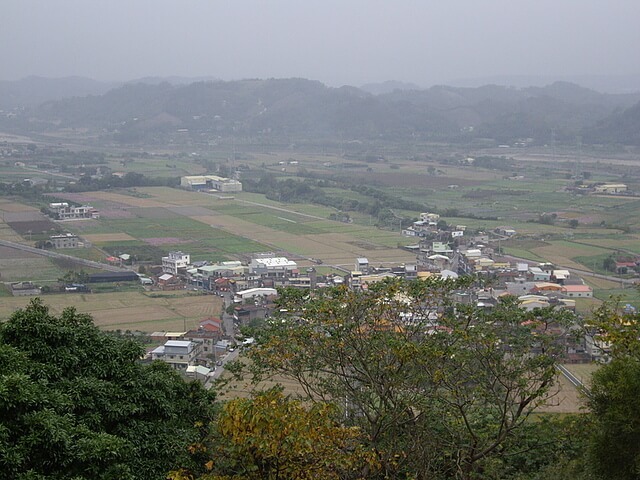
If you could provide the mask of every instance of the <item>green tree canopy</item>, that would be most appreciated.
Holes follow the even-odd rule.
[[[550,309],[527,312],[519,308],[515,299],[506,299],[490,310],[458,305],[451,300],[453,291],[466,282],[438,281],[393,281],[376,284],[363,293],[341,288],[313,292],[283,291],[280,305],[288,314],[268,324],[257,345],[251,349],[254,380],[275,374],[294,379],[302,386],[309,402],[331,402],[339,408],[345,424],[361,428],[363,444],[376,452],[382,474],[392,478],[476,478],[494,460],[507,454],[509,448],[516,449],[526,420],[535,408],[544,403],[556,376],[555,363],[563,349],[559,338],[574,320],[571,314]]]
[[[104,333],[93,325],[91,317],[68,307],[57,317],[37,298],[25,308],[17,311],[0,328],[0,468],[4,479],[162,479],[170,469],[185,465],[196,467],[202,460],[189,454],[188,446],[199,441],[206,431],[195,422],[211,418],[212,396],[197,383],[186,383],[165,364],[141,365],[140,360],[144,351],[137,342]]]
[[[611,361],[600,368],[593,376],[587,402],[591,410],[592,434],[589,452],[592,467],[598,478],[622,480],[640,479],[640,388],[640,316],[636,313],[623,313],[615,301],[611,301],[600,307],[595,313],[589,324],[589,334],[593,335],[597,343],[607,350]]]

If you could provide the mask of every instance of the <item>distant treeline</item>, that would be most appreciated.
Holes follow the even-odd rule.
[[[258,179],[243,179],[243,190],[250,192],[263,194],[269,199],[282,202],[299,203],[312,203],[334,208],[343,212],[357,212],[375,217],[377,226],[390,227],[394,228],[400,225],[407,226],[418,218],[400,214],[396,210],[421,212],[428,211],[439,213],[444,216],[474,218],[494,221],[496,217],[479,217],[472,214],[466,214],[454,208],[440,209],[435,206],[420,202],[405,199],[370,186],[350,184],[333,180],[307,177],[302,179],[291,178],[281,179],[270,173],[265,173]],[[333,187],[347,189],[366,197],[367,201],[351,198],[346,198],[340,195],[330,195],[324,189]]]
[[[77,183],[73,184],[69,184],[65,187],[65,191],[72,192],[81,192],[97,190],[103,190],[111,188],[123,188],[153,186],[164,186],[175,187],[180,184],[180,177],[148,177],[136,172],[129,172],[122,176],[118,176],[111,174],[96,178],[86,175],[81,177]]]

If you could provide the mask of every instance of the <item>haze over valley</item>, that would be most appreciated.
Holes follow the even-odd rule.
[[[0,466],[7,479],[248,480],[276,479],[637,480],[640,365],[640,124],[639,2],[468,0],[449,2],[348,0],[257,2],[149,0],[111,2],[6,0],[0,6],[0,284]]]

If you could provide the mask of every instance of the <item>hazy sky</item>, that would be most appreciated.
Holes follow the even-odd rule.
[[[395,79],[426,86],[459,78],[501,75],[640,75],[640,0],[206,0],[0,0],[0,79],[17,79],[31,74],[54,77],[80,75],[102,80],[125,80],[147,76],[213,76],[224,79],[279,77],[302,77],[320,80],[330,85],[359,84]]]

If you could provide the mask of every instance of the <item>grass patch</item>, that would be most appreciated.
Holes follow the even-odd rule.
[[[580,256],[574,257],[575,261],[583,265],[594,272],[606,275],[615,276],[615,272],[607,271],[603,266],[604,260],[610,256],[611,252],[596,255],[588,256]]]
[[[542,263],[545,262],[545,259],[527,250],[522,249],[518,248],[508,247],[502,247],[503,251],[508,255],[528,260]]]
[[[594,296],[600,300],[605,301],[612,299],[616,299],[619,297],[622,304],[628,303],[637,308],[640,308],[640,293],[637,288],[618,288],[614,289],[594,289]]]
[[[63,276],[70,268],[62,268],[51,261],[51,259],[43,257],[14,257],[0,259],[0,270],[2,273],[2,280],[6,282],[31,281],[37,282],[48,281],[53,281]]]

